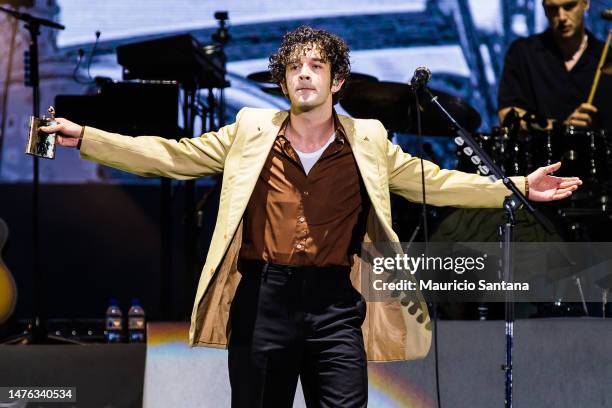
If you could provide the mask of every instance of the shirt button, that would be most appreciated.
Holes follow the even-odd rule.
[[[305,217],[304,216],[300,216],[298,219],[299,222],[302,223],[305,221]]]
[[[301,244],[297,244],[296,247],[297,249],[301,250],[303,247],[303,245]]]

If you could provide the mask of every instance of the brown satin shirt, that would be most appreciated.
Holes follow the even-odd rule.
[[[239,259],[263,261],[287,265],[306,266],[352,266],[352,254],[358,252],[365,230],[365,219],[370,203],[359,173],[352,151],[338,118],[334,114],[336,137],[327,147],[307,175],[303,168],[298,155],[284,135],[288,120],[283,124],[263,167],[245,211],[243,237]]]

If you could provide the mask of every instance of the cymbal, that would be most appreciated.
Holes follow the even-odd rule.
[[[256,72],[249,74],[246,78],[253,81],[261,83],[270,84],[274,84],[269,71],[259,71],[261,72]],[[369,75],[355,72],[351,72],[349,75],[348,81],[379,81],[376,77]]]
[[[253,81],[261,83],[270,83],[268,84],[274,83],[272,80],[271,76],[270,71],[259,71],[261,72],[256,72],[249,74],[246,78]]]
[[[356,82],[360,81],[373,82],[378,82],[378,80],[376,77],[366,74],[354,72],[350,72],[347,82]]]
[[[284,97],[285,96],[280,87],[272,82],[269,71],[264,71],[260,72],[256,72],[248,75],[247,78],[257,82],[269,84],[274,84],[273,86],[263,86],[259,88],[266,93],[271,95]],[[350,83],[362,81],[376,82],[379,80],[375,77],[370,75],[351,72],[346,86]]]
[[[411,86],[401,83],[380,81],[382,82],[354,82],[349,84],[340,103],[343,108],[355,118],[379,119],[388,130],[393,131],[416,133],[417,125],[414,93]],[[431,89],[432,94],[437,97],[442,106],[467,130],[471,132],[475,131],[481,124],[481,118],[477,111],[460,98],[451,95],[441,91]],[[421,99],[421,119],[423,134],[434,136],[452,136],[454,133],[438,109],[425,101]]]
[[[271,95],[276,96],[280,96],[284,97],[285,96],[282,90],[279,86],[275,86],[273,87],[261,87],[260,89],[264,92]]]

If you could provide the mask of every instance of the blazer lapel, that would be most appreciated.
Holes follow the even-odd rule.
[[[382,216],[381,210],[379,207],[382,200],[380,193],[380,178],[378,162],[376,157],[373,153],[374,149],[373,142],[368,138],[367,134],[359,133],[358,129],[356,129],[354,120],[340,115],[338,116],[343,127],[352,150],[360,173],[370,199],[377,213]]]
[[[228,219],[226,225],[226,230],[231,236],[237,227],[247,205],[256,183],[282,124],[289,113],[285,111],[279,111],[272,117],[263,118],[257,125],[257,131],[246,134],[241,146],[242,150],[237,174],[232,183],[232,187],[233,191],[229,205]]]

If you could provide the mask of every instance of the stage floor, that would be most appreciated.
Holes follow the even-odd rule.
[[[182,407],[217,408],[230,406],[226,350],[191,348],[187,345],[188,324],[180,322],[148,323],[148,345],[120,344],[26,346],[0,346],[0,386],[68,386],[77,388],[77,403],[56,405],[63,407]],[[595,408],[612,406],[612,396],[609,391],[612,368],[612,350],[609,345],[612,337],[612,320],[584,318],[518,320],[515,325],[514,406],[518,408],[549,407],[576,407]],[[504,323],[500,321],[440,321],[439,326],[439,362],[442,405],[446,407],[490,408],[504,405],[504,373],[500,367],[504,360]],[[421,361],[369,364],[369,407],[435,408],[435,384],[433,352]],[[293,407],[304,407],[302,394],[299,389]]]

